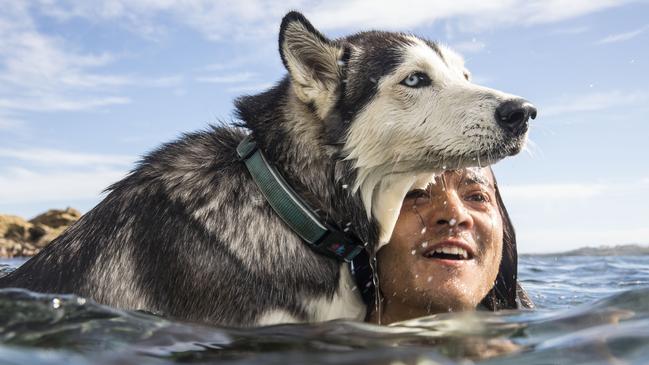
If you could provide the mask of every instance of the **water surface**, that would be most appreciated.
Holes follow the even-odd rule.
[[[466,314],[450,313],[417,319],[389,327],[344,321],[304,325],[282,325],[251,329],[220,328],[165,319],[142,313],[109,308],[75,296],[54,296],[13,289],[0,290],[0,364],[175,364],[179,363],[260,364],[578,364],[649,364],[649,256],[627,257],[603,257],[581,256],[557,257],[523,256],[520,260],[520,279],[538,306],[536,311],[479,312]],[[0,261],[4,271],[21,264],[21,260],[5,261]]]

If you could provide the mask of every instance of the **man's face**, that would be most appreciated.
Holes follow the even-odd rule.
[[[404,200],[390,243],[379,251],[377,258],[381,292],[385,300],[383,315],[386,323],[441,312],[474,309],[492,287],[497,275],[502,255],[503,234],[502,219],[497,203],[493,177],[489,169],[469,168],[455,171],[448,171],[431,182],[426,189],[410,191]]]

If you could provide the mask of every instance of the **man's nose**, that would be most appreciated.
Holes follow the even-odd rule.
[[[429,219],[429,224],[437,227],[448,226],[449,228],[453,227],[457,227],[461,229],[465,229],[469,228],[474,224],[471,216],[464,205],[460,196],[454,191],[447,191],[447,193],[439,196],[438,203],[434,205],[434,208]]]

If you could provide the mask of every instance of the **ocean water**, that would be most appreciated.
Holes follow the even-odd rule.
[[[450,313],[417,319],[391,326],[378,326],[357,322],[341,321],[304,325],[282,325],[250,329],[221,328],[169,320],[137,312],[124,311],[99,305],[75,296],[54,296],[13,289],[0,290],[0,364],[175,364],[179,363],[258,364],[584,364],[649,364],[649,256],[624,257],[562,256],[521,256],[519,278],[538,307],[533,311]],[[20,260],[0,261],[0,273],[21,264]]]

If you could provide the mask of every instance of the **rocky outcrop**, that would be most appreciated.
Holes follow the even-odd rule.
[[[20,217],[0,214],[0,257],[33,256],[58,236],[81,217],[81,213],[73,208],[68,208],[64,210],[50,210],[28,221]]]

